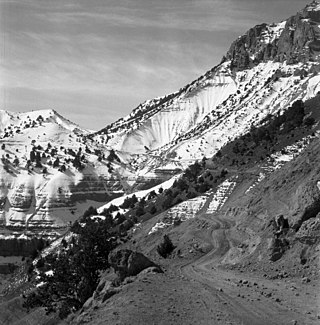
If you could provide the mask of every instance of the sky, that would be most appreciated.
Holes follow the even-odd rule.
[[[312,1],[293,0],[83,0],[0,0],[0,109],[18,112],[40,109],[54,109],[67,118],[83,127],[98,130],[126,115],[143,101],[164,95],[175,91],[194,80],[219,63],[233,41],[256,24],[278,22],[294,14]]]

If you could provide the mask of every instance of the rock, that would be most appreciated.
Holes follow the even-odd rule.
[[[102,302],[104,302],[111,297],[120,291],[120,289],[118,288],[114,288],[112,287],[104,291],[104,294],[102,298]]]
[[[307,277],[303,277],[302,280],[303,283],[309,283],[311,280]]]
[[[304,221],[295,236],[299,241],[303,243],[308,245],[312,245],[316,243],[319,240],[320,236],[320,215],[318,214],[316,218],[311,218],[308,220]],[[305,259],[305,256],[300,256],[301,262],[301,264],[304,264],[302,259]],[[306,268],[309,265],[305,265]],[[304,255],[306,254],[301,254]]]
[[[287,240],[284,238],[273,238],[273,239],[270,246],[270,260],[274,262],[280,259],[288,248],[289,248],[289,244]]]
[[[125,250],[120,250],[113,253],[109,256],[109,262],[116,272],[121,280],[128,276],[134,276],[138,274],[142,271],[150,267],[154,267],[161,270],[159,266],[158,266],[141,253],[132,251],[127,249],[123,249]]]
[[[151,266],[153,267],[149,267],[140,272],[140,275],[144,274],[155,273],[163,273],[163,271],[160,267],[156,266]]]
[[[91,297],[83,304],[82,309],[85,310],[86,310],[92,306],[94,299],[95,298]]]
[[[270,25],[264,24],[258,25],[252,28],[244,35],[238,38],[231,46],[224,59],[225,61],[232,60],[232,68],[236,70],[241,70],[246,69],[268,60],[272,60],[282,62],[286,61],[290,64],[314,59],[319,52],[319,41],[316,33],[311,21],[320,18],[312,16],[320,14],[316,11],[311,11],[307,8],[288,19],[279,37],[275,37],[272,42],[264,41],[265,36],[269,34]],[[281,75],[275,75],[274,78],[281,77]]]

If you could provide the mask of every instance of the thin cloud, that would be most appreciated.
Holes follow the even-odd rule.
[[[19,0],[0,0],[0,25],[2,46],[1,50],[0,79],[1,108],[12,110],[28,110],[36,107],[47,108],[55,108],[82,125],[97,124],[101,127],[126,114],[142,101],[177,90],[220,62],[222,56],[236,37],[262,20],[270,22],[289,16],[288,5],[298,9],[304,6],[301,0],[274,0],[270,1],[248,0],[100,0]],[[94,114],[90,114],[91,122],[83,115],[86,109],[98,114],[105,112],[105,119],[93,119]],[[291,13],[295,13],[296,9],[290,9]]]
[[[100,24],[106,24],[106,26],[111,26],[133,28],[150,28],[187,30],[204,31],[209,31],[232,30],[242,26],[249,26],[253,21],[253,17],[250,17],[250,12],[242,10],[240,6],[230,5],[230,1],[223,2],[219,1],[215,1],[216,5],[206,1],[202,1],[205,5],[199,6],[194,4],[190,7],[184,5],[173,10],[172,5],[165,5],[150,9],[134,8],[136,9],[120,7],[111,8],[107,7],[94,7],[89,11],[80,10],[72,11],[40,12],[35,15],[38,19],[55,24],[63,24],[90,25],[91,23]]]

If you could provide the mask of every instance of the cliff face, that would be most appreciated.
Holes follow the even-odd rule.
[[[42,248],[43,248],[43,241],[42,239],[21,237],[16,238],[13,236],[11,236],[7,238],[0,238],[0,248],[1,256],[7,257],[8,256],[15,256],[30,257],[37,249]]]
[[[232,44],[224,60],[232,60],[232,69],[241,70],[249,68],[256,64],[270,60],[281,62],[285,61],[289,64],[293,64],[301,62],[313,61],[319,59],[320,49],[320,10],[318,2],[314,2],[287,20],[279,24],[266,24],[258,25],[251,29]]]
[[[36,173],[29,175],[24,171],[21,171],[18,177],[13,177],[0,172],[0,176],[3,181],[1,187],[2,191],[7,194],[2,196],[0,209],[2,226],[24,228],[29,228],[63,227],[77,219],[90,204],[97,205],[106,202],[124,192],[123,188],[118,179],[100,179],[98,175],[90,174],[83,174],[74,170],[75,174],[58,172],[56,175],[50,175],[44,176]]]

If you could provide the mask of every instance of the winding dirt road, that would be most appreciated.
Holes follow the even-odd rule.
[[[180,266],[180,271],[182,275],[199,285],[199,290],[202,294],[202,298],[206,305],[211,307],[207,311],[215,314],[210,316],[216,316],[216,324],[268,325],[293,324],[304,324],[309,325],[318,323],[314,317],[312,318],[305,314],[302,306],[297,306],[293,303],[294,299],[294,292],[288,288],[288,282],[267,280],[262,275],[250,275],[250,280],[247,273],[246,275],[234,270],[227,270],[219,266],[222,258],[233,244],[233,239],[229,237],[230,233],[228,230],[233,226],[233,222],[209,215],[201,215],[201,218],[210,223],[211,235],[211,241],[213,248],[210,252],[196,260]]]

